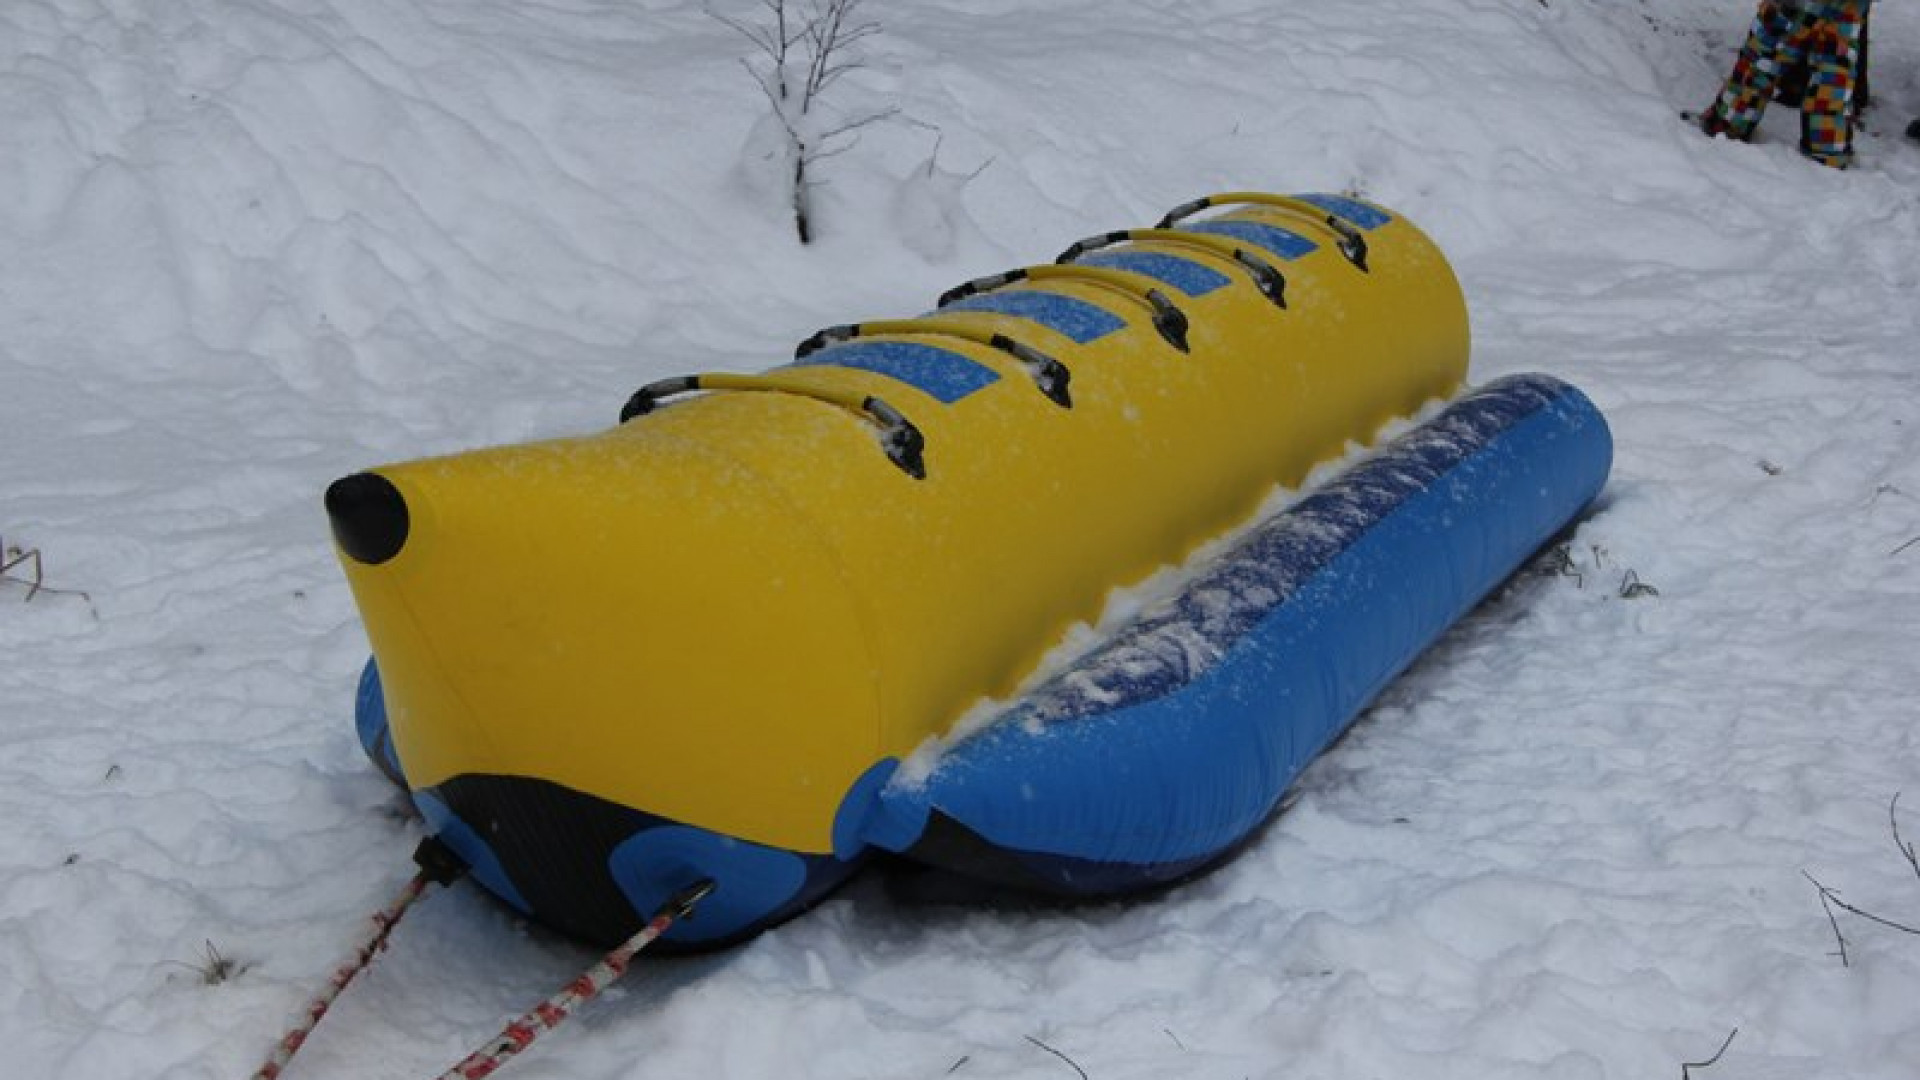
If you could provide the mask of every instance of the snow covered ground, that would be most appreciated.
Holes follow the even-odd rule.
[[[746,43],[686,0],[8,0],[0,26],[0,537],[43,552],[48,593],[0,583],[0,1071],[29,1080],[244,1077],[405,874],[417,827],[352,742],[349,699],[366,648],[318,506],[328,480],[372,463],[608,425],[633,386],[685,370],[765,368],[819,325],[916,309],[945,287],[1223,188],[1356,189],[1413,217],[1452,255],[1475,310],[1476,379],[1541,368],[1581,384],[1611,416],[1620,450],[1609,493],[1566,550],[1463,623],[1306,776],[1295,804],[1238,860],[1199,882],[1140,902],[1059,909],[931,902],[911,872],[873,872],[816,911],[730,954],[645,964],[611,997],[509,1068],[516,1078],[1059,1078],[1574,1078],[1670,1076],[1740,1034],[1704,1078],[1910,1080],[1920,1073],[1920,939],[1840,913],[1850,967],[1804,870],[1885,917],[1920,926],[1920,879],[1892,846],[1888,801],[1904,788],[1904,836],[1920,831],[1920,148],[1898,134],[1920,109],[1920,12],[1889,2],[1874,25],[1877,113],[1848,174],[1799,159],[1792,113],[1771,114],[1758,145],[1707,142],[1674,115],[1708,102],[1752,13],[1748,0],[872,0],[884,28],[833,96],[848,111],[901,110],[821,169],[819,244],[798,246],[757,143],[766,105],[738,65]],[[591,959],[462,887],[433,895],[320,1031],[291,1076],[430,1077]],[[500,567],[500,589],[538,587],[533,565]]]

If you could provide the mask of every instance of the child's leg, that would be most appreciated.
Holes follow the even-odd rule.
[[[1801,152],[1823,164],[1843,168],[1851,161],[1851,100],[1854,89],[1862,16],[1860,5],[1847,3],[1830,19],[1822,22],[1808,45],[1809,87],[1801,105],[1802,127]]]
[[[1795,17],[1769,0],[1759,5],[1753,26],[1722,91],[1702,118],[1702,128],[1709,134],[1725,134],[1735,139],[1746,140],[1758,124],[1781,71],[1782,51],[1796,27]]]

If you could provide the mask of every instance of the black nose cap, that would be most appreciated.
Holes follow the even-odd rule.
[[[375,566],[388,561],[401,551],[407,539],[410,521],[408,508],[403,496],[388,479],[375,473],[358,473],[335,481],[325,493],[325,506],[331,521],[332,532],[340,548],[358,562]]]

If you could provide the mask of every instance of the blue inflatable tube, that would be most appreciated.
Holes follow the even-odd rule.
[[[873,845],[978,877],[1070,895],[1100,895],[1144,888],[1188,875],[1229,852],[1274,812],[1284,791],[1392,678],[1578,514],[1600,492],[1610,469],[1613,442],[1603,417],[1581,391],[1547,376],[1508,377],[1470,393],[1297,504],[1254,528],[1172,601],[1144,614],[1110,641],[1012,706],[978,734],[949,749],[928,777],[885,786],[863,832]]]

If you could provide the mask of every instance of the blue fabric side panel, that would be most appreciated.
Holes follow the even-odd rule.
[[[1109,251],[1082,256],[1077,263],[1138,273],[1157,279],[1191,297],[1203,296],[1229,284],[1228,276],[1192,260],[1157,252],[1135,251]]]
[[[1186,231],[1226,236],[1261,248],[1285,261],[1295,260],[1315,251],[1319,246],[1312,240],[1286,229],[1245,220],[1216,220],[1181,226]]]
[[[684,945],[726,939],[765,925],[792,906],[808,885],[816,862],[838,862],[739,840],[700,828],[673,823],[637,831],[612,849],[607,862],[608,872],[637,912],[654,912],[688,882],[709,878],[718,887],[700,907],[698,918],[676,924],[671,939]]]
[[[1387,213],[1353,199],[1342,196],[1329,194],[1304,194],[1296,197],[1303,201],[1319,207],[1363,229],[1370,231],[1386,224],[1393,220]]]
[[[978,311],[1008,315],[1032,320],[1084,345],[1123,329],[1127,324],[1124,319],[1096,305],[1072,296],[1031,289],[1003,289],[966,297],[945,305],[941,311]]]
[[[899,764],[898,759],[887,757],[871,766],[849,786],[837,809],[831,835],[834,854],[842,860],[851,860],[867,848],[865,837],[870,817],[883,811],[882,797]]]
[[[824,349],[796,362],[793,366],[838,366],[881,374],[907,384],[946,404],[952,404],[998,381],[999,377],[994,371],[956,352],[919,343],[886,341],[856,342]]]
[[[874,843],[897,851],[911,847],[934,808],[1008,851],[1146,868],[1223,852],[1263,820],[1295,777],[1388,681],[1598,494],[1610,465],[1612,444],[1604,420],[1579,391],[1541,376],[1504,379],[1467,397],[1290,510],[1256,528],[1180,596],[1008,710],[986,731],[953,749],[923,784],[890,788],[868,834]]]
[[[363,750],[380,771],[404,791],[408,786],[393,746],[389,722],[384,703],[384,694],[375,659],[369,658],[363,670],[356,693],[355,714],[356,733]]]

